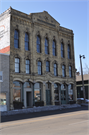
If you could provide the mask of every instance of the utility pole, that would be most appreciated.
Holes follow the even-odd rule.
[[[85,56],[83,55],[78,56],[80,57],[80,61],[81,71],[82,82],[83,90],[84,102],[86,102],[85,90],[84,85],[83,75],[82,62],[81,58],[83,57],[84,60],[85,58]]]

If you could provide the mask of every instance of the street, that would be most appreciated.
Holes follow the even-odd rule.
[[[32,117],[25,118],[25,115],[31,115],[29,114],[24,114],[24,117],[21,119],[11,121],[10,115],[9,117],[8,115],[8,120],[5,120],[8,122],[3,122],[5,121],[2,117],[2,121],[0,129],[0,135],[89,135],[89,112],[87,108],[86,107],[83,107],[79,108],[71,109],[61,110],[63,111],[56,110],[55,112],[45,112],[46,115],[45,116],[43,111],[43,116]],[[13,118],[17,116],[12,116]],[[59,113],[57,112],[59,111]],[[48,113],[48,115],[46,114]]]

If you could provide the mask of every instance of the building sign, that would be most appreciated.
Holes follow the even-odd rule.
[[[7,18],[0,20],[0,50],[1,50],[6,47],[9,46],[10,46],[10,16],[7,17]],[[0,19],[1,19],[1,18],[0,17]]]

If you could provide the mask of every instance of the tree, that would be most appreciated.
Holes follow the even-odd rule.
[[[85,68],[83,68],[83,74],[89,74],[89,67],[86,63],[85,66]]]

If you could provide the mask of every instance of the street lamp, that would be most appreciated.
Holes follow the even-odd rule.
[[[85,56],[83,55],[78,56],[80,57],[80,61],[81,71],[82,82],[83,90],[84,102],[86,102],[85,99],[86,101],[85,91],[83,78],[83,71],[82,66],[82,62],[81,58],[85,59]]]

